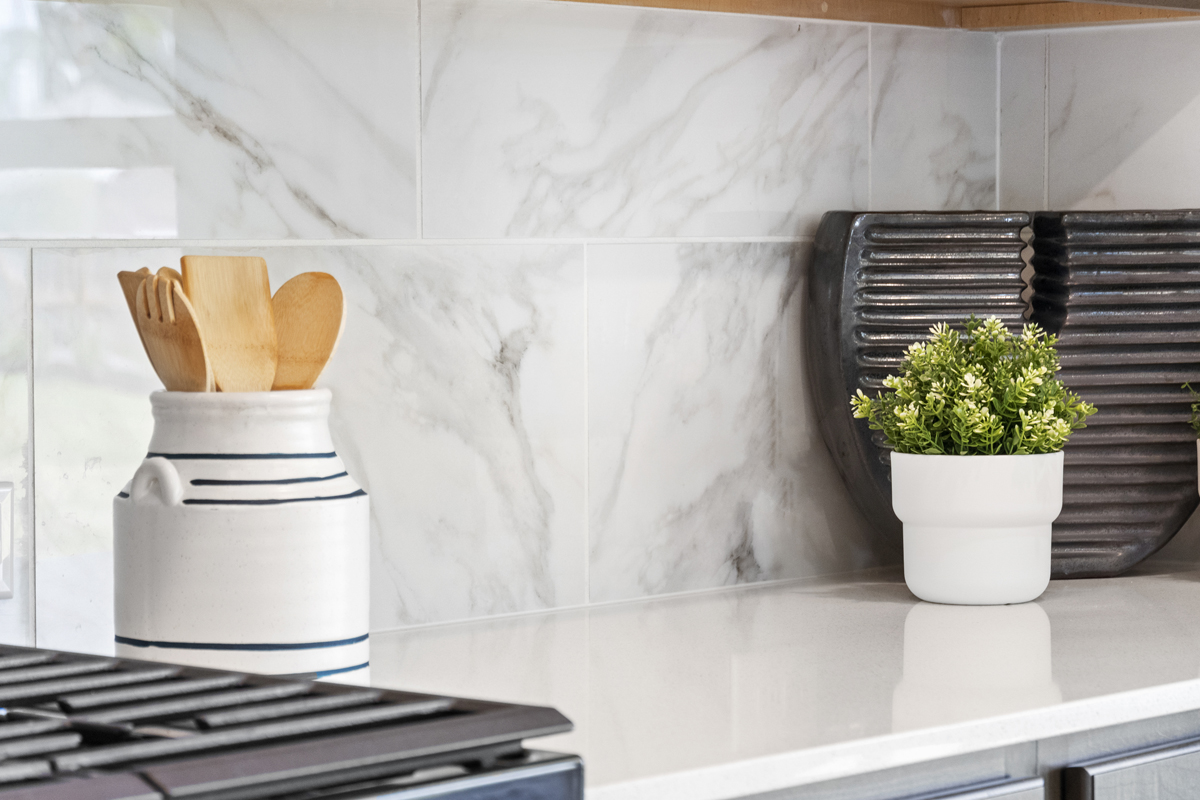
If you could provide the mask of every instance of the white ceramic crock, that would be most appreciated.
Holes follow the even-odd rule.
[[[117,652],[120,656],[274,674],[333,674],[366,670],[368,659],[369,536],[368,500],[335,453],[328,427],[331,392],[324,390],[249,393],[158,392],[151,395],[155,427],[146,459],[114,502],[115,620]]]
[[[979,605],[1022,603],[1038,598],[1048,585],[1051,565],[1051,525],[1061,511],[1064,455],[1060,453],[1029,455],[965,456],[891,454],[893,508],[903,524],[905,580],[910,590],[921,599],[937,603]]]

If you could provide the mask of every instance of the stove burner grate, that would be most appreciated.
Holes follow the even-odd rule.
[[[569,731],[572,723],[554,709],[350,686],[26,648],[0,646],[0,800],[151,800],[186,797],[190,800],[248,800],[283,797],[440,766],[488,767],[523,754],[522,739]]]

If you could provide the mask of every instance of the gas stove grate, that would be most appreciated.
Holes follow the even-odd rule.
[[[522,739],[567,731],[572,723],[553,709],[330,684],[26,648],[0,648],[0,800],[145,800],[186,797],[190,800],[251,800],[255,798],[288,797],[326,787],[446,765],[482,765],[522,753]]]

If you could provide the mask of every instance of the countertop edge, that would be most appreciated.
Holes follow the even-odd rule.
[[[1062,703],[1027,711],[935,728],[861,739],[607,785],[587,788],[587,800],[726,800],[993,749],[1006,746],[1200,709],[1200,678]]]

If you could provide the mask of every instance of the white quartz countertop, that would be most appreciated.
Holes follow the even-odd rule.
[[[951,607],[918,602],[907,591],[898,572],[872,572],[842,579],[784,583],[372,635],[371,682],[381,686],[555,706],[577,724],[571,734],[530,741],[532,746],[581,754],[585,760],[589,800],[720,800],[1200,708],[1200,572],[1142,572],[1133,576],[1102,580],[1053,581],[1041,600],[1016,607]]]

